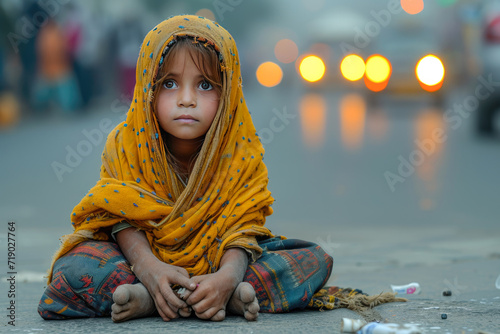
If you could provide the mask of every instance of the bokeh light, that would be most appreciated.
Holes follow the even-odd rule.
[[[20,111],[21,109],[18,101],[13,94],[4,93],[0,92],[0,129],[11,127],[17,123],[20,119]]]
[[[364,82],[367,88],[372,91],[375,92],[379,92],[383,90],[387,87],[389,80],[386,80],[382,82],[376,83],[377,82],[372,82],[366,75],[364,78]]]
[[[379,92],[386,88],[388,84],[392,72],[392,68],[390,62],[386,58],[382,56],[377,54],[369,57],[366,62],[366,67],[364,81],[367,88],[374,92]]]
[[[420,153],[415,153],[413,159],[416,163],[414,164],[416,168],[417,174],[425,183],[426,191],[435,191],[438,184],[436,177],[443,152],[444,145],[446,141],[446,126],[444,118],[442,116],[442,110],[434,107],[428,107],[416,114],[414,123],[415,151],[420,151]]]
[[[311,45],[308,51],[308,54],[312,54],[317,56],[321,58],[327,64],[332,55],[332,51],[331,47],[327,44],[323,43],[316,43],[312,45]]]
[[[418,177],[423,181],[417,189],[421,198],[419,202],[420,209],[426,211],[435,209],[437,203],[435,199],[441,185],[439,175],[443,160],[443,155],[447,137],[445,120],[442,116],[443,112],[441,109],[431,107],[422,110],[417,113],[414,123],[415,148],[412,152],[412,155],[408,157],[416,169]]]
[[[423,89],[428,92],[435,92],[442,88],[443,81],[442,81],[437,84],[432,86],[427,85],[421,82],[419,82],[419,83],[422,88]]]
[[[340,68],[342,75],[348,80],[352,81],[356,81],[362,78],[365,72],[365,62],[360,56],[352,54],[354,55],[349,55],[344,58],[341,63]]]
[[[282,81],[283,73],[281,68],[278,64],[271,62],[267,62],[260,64],[256,72],[256,76],[259,83],[264,86],[268,87],[272,87],[277,85]]]
[[[360,148],[363,140],[366,114],[366,104],[364,99],[358,94],[348,94],[350,95],[343,96],[340,102],[340,109],[341,138],[343,146],[349,150],[356,150]]]
[[[294,61],[295,61],[298,56],[298,48],[295,42],[289,39],[282,39],[276,43],[274,50],[276,58],[281,62],[284,63],[290,63]]]
[[[326,67],[323,61],[320,57],[314,55],[310,55],[303,58],[299,66],[299,70],[302,77],[307,81],[311,82],[315,82],[323,78],[326,70]]]
[[[299,106],[303,138],[307,147],[312,148],[317,148],[323,145],[326,127],[326,103],[324,97],[318,94],[307,94],[302,97]]]
[[[369,80],[375,83],[381,83],[388,80],[392,71],[390,63],[386,58],[380,55],[372,55],[367,59],[366,64],[366,68],[365,73]]]
[[[417,78],[421,84],[428,86],[435,86],[441,84],[444,78],[445,73],[445,69],[443,64],[439,58],[434,55],[427,55],[420,59],[416,66],[416,74]]]
[[[420,13],[424,8],[424,1],[422,0],[401,0],[401,6],[406,13],[413,15]]]
[[[195,14],[195,15],[204,17],[213,21],[216,21],[214,13],[209,9],[205,8],[198,10]]]

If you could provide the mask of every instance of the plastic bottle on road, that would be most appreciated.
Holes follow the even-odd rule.
[[[422,291],[421,290],[419,283],[413,282],[412,283],[405,285],[391,285],[392,290],[397,293],[400,294],[418,294]]]
[[[417,325],[407,324],[402,325],[391,323],[382,323],[372,322],[362,327],[356,334],[418,334],[423,333],[418,327]]]

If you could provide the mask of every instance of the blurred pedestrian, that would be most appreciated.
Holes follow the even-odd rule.
[[[62,30],[55,21],[49,19],[48,23],[41,28],[36,41],[36,49],[38,64],[38,72],[34,77],[35,84],[33,90],[32,101],[37,111],[44,111],[53,106],[57,106],[67,113],[75,113],[82,105],[82,101],[79,86],[73,69],[72,62],[68,48],[68,41]]]
[[[65,8],[65,14],[62,20],[68,37],[69,51],[72,60],[75,73],[80,89],[83,107],[87,107],[97,98],[101,97],[110,91],[114,92],[115,90],[111,89],[110,78],[114,75],[113,61],[106,59],[106,53],[110,51],[109,34],[109,26],[113,24],[111,19],[101,11],[89,7],[80,3],[68,3]]]
[[[136,82],[136,70],[137,56],[144,34],[138,16],[129,15],[117,22],[116,28],[116,39],[117,47],[116,52],[121,92],[126,96],[132,96]]]

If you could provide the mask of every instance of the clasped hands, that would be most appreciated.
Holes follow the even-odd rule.
[[[218,321],[225,319],[226,306],[232,294],[240,282],[231,271],[222,269],[215,273],[190,277],[187,271],[183,268],[171,265],[161,262],[145,271],[144,276],[140,278],[141,282],[145,285],[154,301],[158,312],[164,321],[168,321],[175,318],[182,317],[189,317],[193,310],[198,318]]]

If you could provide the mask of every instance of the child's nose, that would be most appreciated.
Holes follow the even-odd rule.
[[[196,91],[195,93],[193,89],[187,87],[183,87],[185,88],[179,89],[178,102],[178,106],[181,107],[196,107]]]

